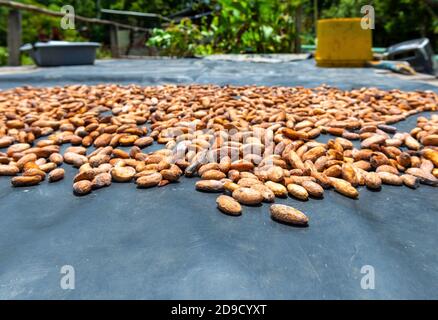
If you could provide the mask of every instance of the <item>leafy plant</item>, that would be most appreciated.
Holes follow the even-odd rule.
[[[104,47],[98,47],[96,51],[96,58],[99,59],[106,59],[111,58],[111,52],[108,48]]]
[[[7,64],[8,56],[7,48],[5,47],[0,47],[0,66],[5,65]]]
[[[8,54],[7,47],[0,47],[0,66],[3,66],[7,65],[8,59]],[[31,57],[27,54],[22,54],[21,57],[21,64],[24,65],[33,65],[34,63]]]
[[[249,0],[245,1],[231,0],[218,0],[221,9],[213,19],[211,27],[214,31],[215,44],[221,51],[234,53],[247,52],[256,52],[260,53],[273,52],[291,52],[293,42],[295,37],[294,26],[294,15],[296,7],[302,3],[298,0],[287,1],[279,0]]]
[[[24,65],[34,65],[34,62],[32,58],[27,54],[22,54],[21,57],[21,64]]]
[[[296,7],[301,4],[301,0],[249,0],[245,1],[233,0],[217,0],[211,5],[219,8],[210,20],[203,19],[198,27],[189,20],[184,20],[178,25],[171,25],[165,29],[154,29],[153,34],[147,44],[161,49],[164,54],[183,56],[198,54],[256,52],[260,53],[291,52],[295,38],[294,17]]]
[[[165,30],[157,28],[153,29],[152,35],[148,40],[147,45],[157,47],[161,49],[163,54],[173,56],[190,57],[196,54],[208,53],[208,49],[203,44],[204,39],[209,35],[202,31],[201,31],[199,27],[191,22],[189,19],[182,19],[179,24],[172,24],[167,28]]]

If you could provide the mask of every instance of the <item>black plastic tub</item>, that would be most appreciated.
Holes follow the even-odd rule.
[[[39,66],[55,66],[78,65],[90,65],[94,64],[96,54],[96,50],[101,44],[94,42],[75,42],[53,41],[47,42],[38,42],[34,44],[27,44],[21,47],[21,51],[28,52],[34,61]]]

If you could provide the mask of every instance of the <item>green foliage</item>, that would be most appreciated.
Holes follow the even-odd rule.
[[[212,19],[205,20],[197,26],[192,24],[179,29],[172,25],[166,29],[156,29],[154,33],[159,41],[152,40],[148,43],[162,49],[163,54],[177,55],[208,54],[212,52],[217,53],[241,53],[245,52],[264,53],[273,53],[292,52],[295,36],[295,10],[298,5],[303,5],[303,30],[300,36],[303,44],[315,44],[313,21],[313,1],[289,0],[216,0],[211,2],[210,7],[219,6],[220,10],[215,13]],[[387,46],[410,39],[421,37],[428,37],[431,41],[434,48],[438,48],[438,15],[432,6],[433,1],[403,0],[376,0],[371,3],[375,9],[375,29],[373,33],[373,46]],[[319,16],[323,18],[362,17],[360,10],[363,5],[371,4],[366,0],[318,0]],[[191,32],[195,36],[187,37]],[[193,41],[189,44],[186,40]],[[191,27],[192,31],[186,29]]]
[[[60,19],[56,17],[51,17],[44,15],[26,11],[22,11],[22,28],[23,32],[22,43],[35,42],[42,39],[51,39],[54,33],[59,33],[60,38],[64,40],[78,41],[89,37],[81,34],[81,23],[76,30],[63,30],[60,26]],[[94,8],[95,0],[77,0],[75,1],[70,1],[69,4],[73,5],[77,14],[92,16],[95,14],[90,10]],[[66,4],[65,1],[59,0],[42,1],[28,0],[21,0],[22,3],[46,7],[51,10],[59,11],[62,6]],[[7,17],[9,9],[5,7],[0,7],[0,46],[6,46],[7,22]]]
[[[0,66],[7,65],[8,58],[8,54],[7,47],[0,47]],[[22,65],[31,65],[33,64],[33,60],[27,55],[22,55],[21,57],[21,61]]]
[[[209,31],[202,29],[193,23],[188,19],[182,19],[179,24],[172,24],[167,28],[165,30],[157,28],[153,29],[152,35],[148,40],[147,45],[160,48],[162,54],[172,56],[193,57],[191,56],[210,54],[213,52],[210,44],[204,43],[213,35]]]
[[[21,64],[24,65],[34,65],[34,62],[32,58],[27,54],[22,54],[21,57]]]
[[[0,67],[1,65],[5,65],[7,64],[8,56],[7,48],[5,47],[0,47]]]
[[[212,19],[211,28],[214,33],[214,45],[219,51],[236,53],[245,52],[290,52],[294,37],[294,20],[292,16],[296,5],[300,3],[296,1],[268,0],[251,0],[247,1],[231,0],[217,0],[222,10]]]
[[[231,53],[254,52],[262,53],[291,52],[295,38],[293,17],[296,7],[302,2],[298,0],[292,1],[288,0],[249,0],[245,1],[235,0],[216,0],[215,5],[220,5],[220,10],[216,12],[211,20],[203,19],[199,27],[187,21],[182,22],[178,25],[171,25],[165,29],[154,29],[153,37],[148,41],[148,45],[155,46],[163,50],[164,54],[183,56],[197,54],[208,54],[216,52]]]
[[[111,58],[111,54],[110,50],[103,47],[98,47],[96,51],[96,59],[106,59]]]
[[[360,10],[361,6],[369,4],[369,1],[347,0],[336,0],[334,1],[330,1],[330,6],[326,9],[323,10],[321,14],[322,18],[337,18],[356,17],[361,17]]]

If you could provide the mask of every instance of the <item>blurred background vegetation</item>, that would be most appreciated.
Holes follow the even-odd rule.
[[[401,41],[428,36],[436,52],[438,45],[438,0],[376,0],[372,1],[350,0],[112,0],[71,0],[67,3],[74,6],[76,14],[89,17],[100,17],[134,25],[151,28],[150,34],[146,36],[146,45],[157,49],[157,53],[162,55],[183,56],[205,55],[215,53],[289,53],[294,51],[296,37],[300,37],[302,44],[315,44],[315,15],[319,18],[348,17],[361,17],[360,9],[362,5],[371,4],[375,9],[375,29],[373,33],[373,46],[384,47]],[[63,30],[59,28],[59,19],[38,14],[23,12],[23,43],[50,40],[69,40],[73,41],[88,40],[100,42],[105,45],[98,51],[98,59],[109,56],[108,44],[109,36],[107,26],[92,24],[86,24],[76,21],[76,30]],[[120,15],[108,15],[100,12],[100,8],[155,13],[172,18],[171,22]],[[6,45],[7,17],[8,9],[0,6],[0,65],[5,64],[7,57]],[[57,11],[68,2],[64,0],[23,0],[19,2],[36,5]],[[300,34],[296,34],[296,20],[297,8],[300,8],[302,24]],[[31,63],[25,57],[23,63]]]

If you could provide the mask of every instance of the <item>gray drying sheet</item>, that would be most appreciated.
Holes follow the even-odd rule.
[[[66,179],[50,185],[45,181],[39,187],[11,188],[8,177],[0,177],[0,299],[290,299],[438,299],[438,210],[437,189],[423,185],[415,191],[404,187],[384,186],[380,192],[373,192],[361,187],[359,200],[348,199],[330,190],[325,192],[324,199],[301,202],[290,198],[276,199],[276,203],[289,204],[305,212],[310,218],[309,228],[298,228],[276,223],[270,219],[268,203],[258,207],[244,207],[242,217],[231,217],[218,212],[215,202],[217,195],[194,191],[195,178],[182,178],[180,182],[161,188],[138,190],[134,184],[113,183],[111,187],[96,191],[85,197],[74,197],[71,186],[76,169],[64,164]],[[277,64],[263,63],[213,61],[197,59],[174,60],[133,60],[99,61],[93,66],[59,67],[33,70],[32,72],[0,75],[0,89],[25,85],[50,86],[77,83],[89,84],[108,83],[151,85],[166,83],[193,83],[279,85],[314,87],[324,83],[346,89],[373,85],[383,89],[423,90],[436,88],[423,84],[377,74],[371,69],[318,69],[312,60]],[[60,287],[63,265],[71,265],[75,272],[75,290],[65,290]],[[375,290],[361,288],[362,267],[368,265],[374,268]],[[417,115],[397,124],[399,130],[409,130],[415,126]]]

